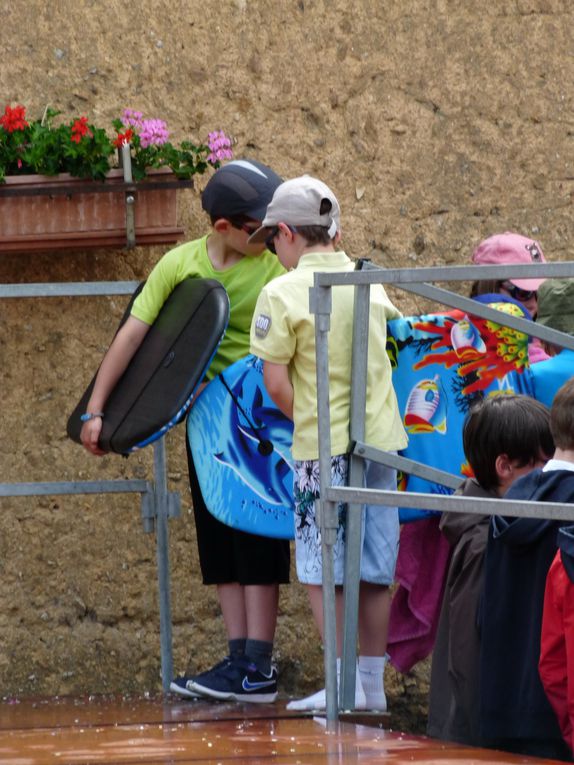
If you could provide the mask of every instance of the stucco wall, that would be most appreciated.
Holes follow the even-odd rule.
[[[49,104],[70,117],[82,114],[103,125],[129,107],[167,120],[176,138],[204,138],[212,128],[223,128],[234,137],[236,154],[262,159],[287,177],[309,171],[333,186],[342,204],[344,245],[352,256],[370,256],[386,266],[440,265],[467,262],[474,244],[490,233],[510,229],[537,236],[549,260],[570,258],[574,71],[574,12],[568,0],[513,0],[472,3],[461,0],[288,0],[193,1],[32,0],[0,4],[1,92],[4,103],[23,103],[34,117]],[[0,520],[0,695],[156,690],[160,687],[158,619],[154,537],[142,532],[136,497],[2,499]],[[65,437],[66,417],[109,343],[126,301],[122,298],[3,300],[0,310],[2,393],[0,452],[2,482],[151,476],[151,451],[129,457],[91,458]],[[224,633],[213,591],[200,587],[181,428],[167,438],[170,488],[183,494],[184,515],[170,524],[175,668],[202,669],[225,651]],[[111,251],[0,256],[0,282],[142,279],[164,251],[163,247]],[[321,683],[321,652],[301,588],[295,583],[283,591],[276,644],[285,690],[295,694]],[[427,668],[422,664],[411,678],[390,675],[391,705],[399,725],[420,727],[424,714]],[[190,238],[207,229],[198,201],[203,178],[194,190],[180,193],[180,218]],[[395,297],[404,313],[420,309],[415,298]]]

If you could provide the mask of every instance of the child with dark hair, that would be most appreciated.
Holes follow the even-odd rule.
[[[519,395],[498,395],[483,402],[476,410],[472,410],[466,420],[463,431],[463,447],[478,484],[496,496],[502,496],[513,481],[525,472],[529,472],[539,462],[545,463],[555,450],[549,425],[549,409],[527,396]]]
[[[523,754],[569,760],[570,753],[562,737],[556,715],[545,694],[538,670],[541,647],[541,632],[544,595],[547,574],[557,549],[557,535],[564,522],[531,518],[511,518],[496,515],[491,520],[485,560],[485,576],[481,611],[480,710],[483,744]],[[556,394],[550,416],[550,426],[556,448],[554,456],[545,466],[519,479],[506,494],[507,498],[547,502],[574,502],[574,381],[570,380]]]
[[[187,277],[216,279],[225,287],[230,301],[230,321],[206,375],[206,382],[248,353],[251,317],[261,288],[285,271],[275,256],[261,244],[249,243],[249,237],[259,226],[274,192],[283,180],[270,168],[257,160],[241,159],[224,164],[211,178],[202,193],[202,206],[212,221],[209,233],[198,239],[184,243],[169,251],[158,261],[133,305],[130,316],[116,335],[101,364],[87,409],[81,434],[83,446],[94,455],[104,454],[98,443],[108,396],[133,357],[170,294]],[[216,586],[228,639],[229,655],[212,668],[198,675],[176,677],[171,683],[171,690],[186,698],[206,697],[262,703],[276,700],[277,692],[277,671],[271,660],[278,606],[279,584],[289,582],[289,542],[245,533],[225,525],[212,516],[204,503],[190,450],[188,446],[189,476],[203,584]]]
[[[558,529],[558,550],[551,565],[546,581],[543,610],[539,672],[544,689],[558,720],[563,737],[574,754],[574,524]],[[574,471],[574,378],[560,388],[553,402],[551,413],[551,425],[556,447],[554,462],[560,471]],[[574,499],[571,495],[567,502]]]
[[[477,621],[478,608],[483,579],[483,563],[490,517],[467,513],[444,513],[439,526],[453,547],[432,661],[429,707],[428,736],[473,745],[481,744],[479,728],[479,661],[480,639]],[[466,480],[458,493],[467,497],[499,498],[504,496],[514,480],[544,463],[553,453],[554,447],[549,425],[549,411],[545,406],[527,396],[517,395],[500,395],[486,399],[470,411],[465,421],[463,432],[463,448],[475,478]]]

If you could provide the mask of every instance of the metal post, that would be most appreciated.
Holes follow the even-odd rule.
[[[134,248],[136,244],[135,221],[135,196],[133,191],[125,191],[126,217],[126,248]],[[133,183],[131,159],[131,147],[129,143],[123,143],[121,149],[121,155],[124,178],[125,183]]]
[[[338,717],[336,660],[337,656],[336,631],[336,616],[333,550],[338,526],[337,509],[336,503],[327,501],[324,496],[325,491],[331,484],[330,464],[331,460],[329,394],[328,332],[330,327],[331,297],[331,287],[310,289],[310,312],[315,314],[315,332],[317,367],[317,400],[320,482],[320,498],[316,504],[316,511],[320,525],[321,535],[323,604],[323,634],[326,702],[326,716],[328,722],[336,722]]]
[[[342,709],[353,709],[355,705],[357,632],[360,589],[360,569],[362,525],[362,504],[348,504],[345,534],[344,620],[343,647],[340,699]],[[370,285],[355,286],[350,415],[350,442],[365,441],[365,419],[367,384]],[[363,486],[364,459],[356,453],[350,453],[349,458],[349,469],[348,486]]]
[[[167,489],[165,438],[160,438],[154,445],[155,508],[156,512],[155,528],[156,532],[157,561],[160,617],[160,641],[162,686],[164,691],[168,691],[173,675],[172,640],[169,558],[168,535],[169,500]]]

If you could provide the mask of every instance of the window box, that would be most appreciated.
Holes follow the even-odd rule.
[[[135,246],[174,243],[183,237],[184,231],[177,223],[177,189],[194,185],[191,180],[181,181],[167,168],[150,170],[145,181],[125,183],[122,169],[111,170],[104,182],[76,178],[64,173],[53,177],[35,175],[7,176],[5,184],[0,185],[0,253],[24,253],[61,250],[83,250],[97,248],[118,248]]]

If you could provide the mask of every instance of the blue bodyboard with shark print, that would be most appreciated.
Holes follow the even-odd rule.
[[[197,398],[188,416],[187,433],[202,494],[208,510],[220,521],[239,530],[268,537],[291,539],[294,535],[293,496],[293,466],[291,454],[293,423],[280,412],[267,393],[263,380],[263,362],[252,354],[231,365],[210,382]]]

